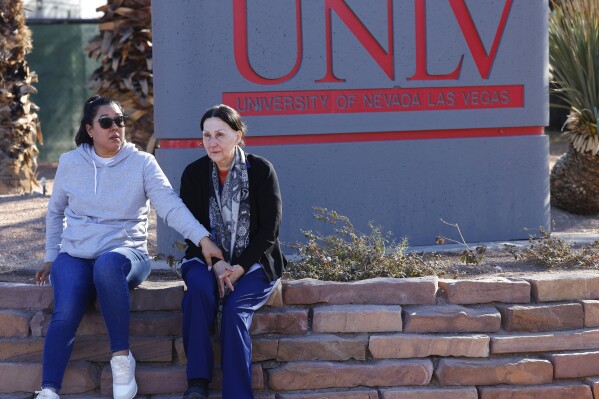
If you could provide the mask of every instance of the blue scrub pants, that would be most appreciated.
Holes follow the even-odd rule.
[[[220,334],[221,354],[221,367],[223,376],[222,399],[253,399],[251,368],[252,362],[252,345],[249,331],[254,314],[267,300],[279,280],[271,281],[261,267],[251,273],[245,274],[237,281],[234,291],[228,293],[223,302]],[[184,349],[187,357],[187,380],[200,378],[211,381],[213,376],[214,362],[211,333],[216,317],[218,302],[218,289],[216,277],[213,271],[209,271],[204,263],[195,259],[183,263],[182,272],[187,289],[182,300]]]
[[[113,352],[129,349],[129,327],[130,305],[129,290],[137,286],[147,278],[151,270],[151,264],[147,255],[133,248],[118,248],[101,255],[96,259],[85,259],[73,257],[66,253],[60,253],[53,263],[50,278],[54,294],[54,309],[44,343],[42,387],[60,390],[66,367],[72,351],[77,328],[85,312],[97,295],[103,317],[109,334],[111,350]]]

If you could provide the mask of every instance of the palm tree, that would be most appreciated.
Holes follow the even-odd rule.
[[[22,194],[40,187],[36,179],[38,150],[36,146],[36,140],[42,143],[40,124],[36,113],[39,109],[30,99],[30,95],[37,90],[31,85],[37,81],[37,75],[30,71],[25,56],[32,50],[31,31],[27,28],[21,0],[1,0],[0,5],[0,194]]]
[[[153,113],[153,84],[152,45],[150,0],[108,0],[108,4],[97,9],[104,12],[104,16],[100,19],[100,34],[92,39],[86,49],[90,57],[101,60],[101,66],[93,72],[91,78],[93,91],[119,100],[130,118],[127,130],[130,140],[142,150],[153,152],[154,146],[153,132],[154,128]]]
[[[555,92],[563,99],[570,111],[565,127],[569,142],[569,149],[556,163],[551,173],[551,203],[557,207],[573,213],[582,214],[599,214],[599,138],[597,129],[599,118],[599,2],[595,0],[562,0],[553,4],[554,8],[550,16],[549,27],[549,54],[551,71],[556,88]]]

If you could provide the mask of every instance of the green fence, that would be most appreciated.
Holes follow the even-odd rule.
[[[37,72],[40,81],[35,85],[38,90],[37,94],[33,96],[33,100],[40,108],[39,114],[44,141],[44,145],[38,147],[40,151],[38,162],[56,162],[61,154],[75,148],[74,138],[79,122],[84,101],[92,94],[88,86],[88,78],[99,63],[89,58],[84,49],[91,38],[98,34],[98,25],[94,23],[70,23],[27,23],[32,31],[33,43],[33,51],[27,57],[31,70]]]

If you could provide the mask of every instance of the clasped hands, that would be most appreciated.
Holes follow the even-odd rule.
[[[203,255],[208,265],[208,268],[213,270],[217,278],[220,299],[225,296],[225,286],[229,291],[234,291],[234,283],[246,272],[241,265],[231,265],[223,260],[222,252],[218,246],[207,236],[200,241]],[[219,261],[212,264],[212,258],[219,258]]]
[[[231,291],[234,291],[234,284],[245,272],[242,266],[238,265],[231,265],[223,260],[213,264],[213,270],[217,278],[220,299],[225,296],[225,288]]]

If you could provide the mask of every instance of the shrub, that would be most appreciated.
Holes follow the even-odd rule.
[[[523,258],[548,268],[564,267],[568,268],[581,267],[596,267],[599,263],[599,254],[595,248],[599,248],[599,240],[583,247],[578,250],[561,238],[553,236],[542,228],[539,228],[539,235],[529,237],[529,247],[524,250]]]
[[[291,261],[285,272],[286,276],[296,279],[305,278],[311,278],[328,281],[355,281],[378,277],[394,277],[398,278],[415,277],[430,275],[442,275],[446,269],[437,254],[422,255],[412,252],[408,252],[408,240],[404,238],[399,244],[393,241],[390,233],[383,234],[381,228],[370,223],[370,234],[359,233],[347,217],[326,208],[315,208],[315,219],[333,227],[333,233],[328,235],[310,231],[302,231],[307,241],[303,243],[292,245],[298,252],[298,259]]]

